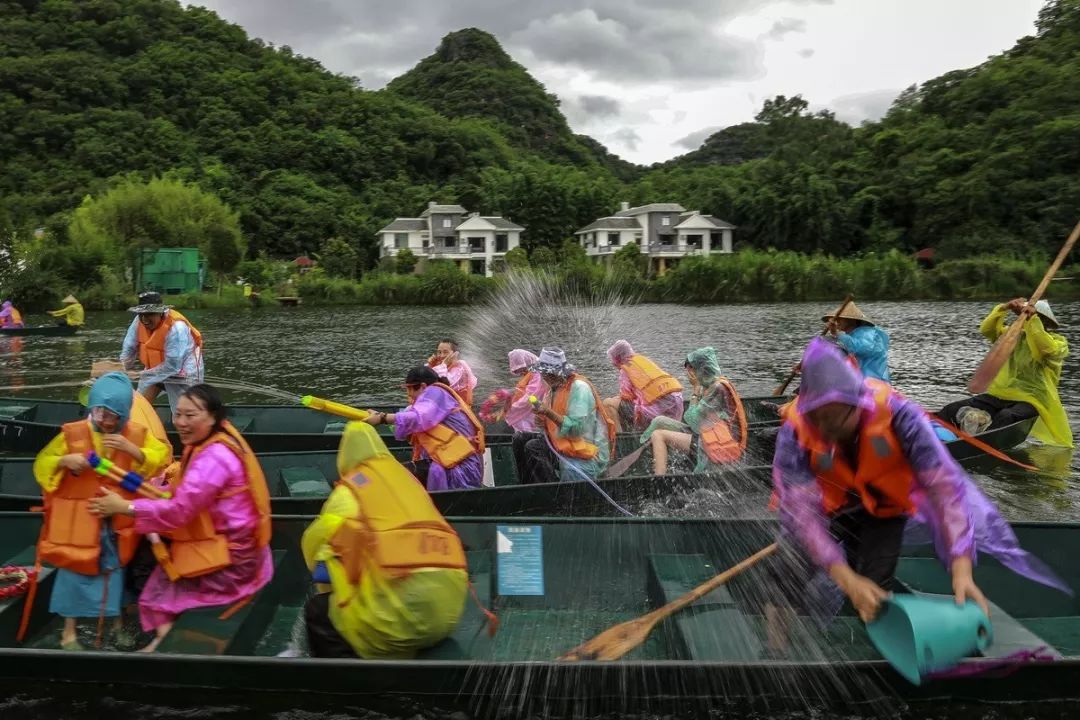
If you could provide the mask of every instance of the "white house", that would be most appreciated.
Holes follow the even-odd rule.
[[[732,253],[734,225],[697,211],[688,211],[676,203],[655,203],[632,208],[624,201],[619,211],[611,216],[600,218],[575,232],[587,255],[599,262],[610,263],[616,250],[631,242],[638,244],[641,254],[649,258],[649,272],[661,275],[680,259],[691,254]]]
[[[456,261],[463,271],[490,276],[499,270],[506,253],[520,244],[520,237],[525,228],[499,216],[481,216],[477,213],[469,213],[460,205],[441,205],[431,202],[419,218],[397,218],[378,232],[381,257],[394,256],[403,248],[409,248],[418,257]]]

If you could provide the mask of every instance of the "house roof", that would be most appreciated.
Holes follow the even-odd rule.
[[[575,234],[596,230],[616,230],[629,229],[642,230],[641,225],[635,218],[627,217],[616,217],[612,216],[598,219],[592,223],[576,231]]]
[[[480,216],[485,220],[486,220],[500,230],[514,230],[523,231],[525,228],[507,219],[500,216]]]
[[[422,212],[421,217],[425,218],[434,213],[445,214],[466,214],[466,209],[459,205],[431,205]]]
[[[680,221],[675,228],[705,228],[728,229],[734,229],[735,226],[722,220],[719,220],[712,216],[694,212],[680,215]]]
[[[397,232],[424,231],[428,229],[427,222],[420,218],[397,218],[378,232]]]
[[[617,216],[625,217],[638,215],[653,212],[676,212],[680,213],[685,212],[685,208],[677,203],[654,203],[631,208],[617,213]]]

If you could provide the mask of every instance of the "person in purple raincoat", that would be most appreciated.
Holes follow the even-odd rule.
[[[806,604],[806,590],[817,571],[825,572],[850,601],[864,622],[872,621],[892,587],[902,543],[921,532],[934,542],[937,554],[950,573],[957,604],[972,600],[988,611],[986,600],[973,578],[972,566],[979,551],[991,554],[1016,573],[1071,594],[1070,589],[1041,562],[1021,549],[1011,528],[961,468],[935,434],[924,409],[881,382],[864,379],[838,348],[823,339],[813,340],[802,359],[802,384],[796,404],[786,412],[773,461],[775,500],[781,527],[780,551],[773,564],[781,591],[787,590],[792,605]],[[776,617],[770,612],[770,644],[776,647]]]
[[[405,464],[430,492],[481,487],[483,477],[483,462],[484,440],[483,428],[470,409],[430,367],[417,366],[408,371],[405,386],[410,402],[409,406],[395,413],[371,412],[364,422],[374,425],[386,423],[394,425],[395,437],[400,440],[410,439],[414,448],[413,462]]]

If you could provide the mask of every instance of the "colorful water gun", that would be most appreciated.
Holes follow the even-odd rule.
[[[368,417],[370,413],[347,405],[309,395],[306,395],[301,398],[301,404],[313,410],[324,412],[346,418],[350,420],[362,421]]]
[[[479,411],[479,417],[481,421],[487,424],[493,424],[503,420],[513,400],[514,390],[502,388],[497,390],[490,394],[482,404]]]
[[[100,475],[117,484],[126,491],[139,494],[150,499],[171,499],[171,493],[145,483],[145,479],[133,471],[124,472],[109,460],[100,456],[94,451],[89,451],[86,456],[90,467]]]

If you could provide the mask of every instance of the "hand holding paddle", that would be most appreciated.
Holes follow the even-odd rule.
[[[635,619],[616,625],[564,654],[558,659],[570,661],[591,660],[617,660],[643,643],[658,623],[713,591],[729,580],[775,552],[779,546],[773,543],[675,600],[654,611]]]
[[[780,385],[775,388],[773,392],[773,396],[783,396],[788,386],[794,379],[801,369],[801,363],[795,366],[791,372]],[[839,316],[853,300],[853,295],[848,293],[835,316]],[[835,318],[827,322],[820,335],[823,336],[835,330]]]
[[[1012,354],[1027,318],[1034,312],[1033,307],[1041,298],[1080,236],[1080,222],[1078,222],[1040,283],[1017,318],[1004,334],[1000,336],[976,370],[968,385],[968,390],[973,394],[979,394],[985,391]]]

